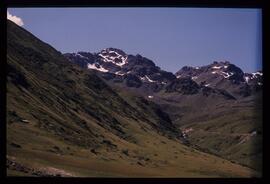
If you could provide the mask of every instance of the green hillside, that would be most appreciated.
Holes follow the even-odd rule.
[[[198,94],[196,95],[186,95],[160,93],[155,101],[160,104],[163,110],[168,113],[172,120],[173,124],[183,131],[187,131],[187,140],[195,147],[206,152],[211,153],[260,171],[262,170],[262,92],[256,94],[248,97],[235,100],[226,100],[216,97],[205,97]]]

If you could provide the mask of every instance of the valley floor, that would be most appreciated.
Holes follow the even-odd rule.
[[[8,176],[51,176],[74,177],[258,177],[259,175],[256,171],[233,163],[227,160],[205,153],[196,150],[180,143],[157,134],[149,135],[138,135],[138,139],[143,140],[138,145],[121,143],[127,149],[120,149],[120,145],[117,149],[101,148],[94,151],[65,143],[51,136],[50,138],[38,133],[34,137],[30,136],[24,138],[24,141],[35,139],[41,142],[46,142],[45,146],[40,146],[32,144],[8,144],[7,161],[8,168],[7,171]]]

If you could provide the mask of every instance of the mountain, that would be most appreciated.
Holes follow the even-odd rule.
[[[184,136],[185,140],[198,149],[211,153],[261,171],[262,159],[261,145],[262,135],[262,99],[263,73],[259,71],[252,73],[245,73],[237,66],[227,61],[214,62],[205,66],[195,67],[185,66],[175,73],[175,74],[161,70],[154,62],[140,55],[129,55],[119,49],[111,48],[107,48],[98,53],[94,54],[85,52],[71,53],[63,54],[69,61],[90,70],[96,71],[96,74],[102,78],[115,90],[124,97],[128,94],[134,93],[143,97],[154,103],[159,105],[163,111],[167,113],[173,124],[184,132]]]
[[[181,131],[173,123],[169,115],[164,111],[160,105],[138,94],[112,87],[94,71],[81,67],[70,62],[59,52],[49,45],[43,42],[27,31],[8,20],[7,25],[7,107],[6,111],[7,149],[7,176],[60,176],[91,177],[95,176],[104,177],[255,177],[261,175],[257,171],[210,154],[202,152],[185,144],[185,140]],[[130,61],[124,57],[116,56],[120,59],[116,63],[120,66],[125,61]],[[152,69],[157,68],[152,63]],[[150,68],[151,62],[148,62]]]
[[[69,53],[63,54],[67,59],[73,63],[78,64],[84,68],[87,68],[99,71],[99,74],[105,79],[111,82],[115,83],[122,84],[127,87],[132,88],[139,88],[143,91],[155,92],[158,91],[170,81],[176,78],[171,72],[167,72],[161,69],[154,64],[154,62],[142,56],[137,54],[136,56],[132,55],[128,55],[120,49],[111,48],[107,48],[96,54],[86,53],[88,52]]]
[[[260,71],[254,73],[248,74],[250,73],[245,73],[238,67],[228,61],[220,62],[215,61],[212,64],[200,67],[190,67],[186,66],[181,69],[175,74],[177,78],[181,78],[187,76],[192,78],[196,82],[205,86],[227,90],[230,93],[236,97],[246,97],[251,95],[262,89],[262,83],[263,85],[262,76],[262,72]]]
[[[91,54],[87,52],[69,53],[63,54],[67,59],[73,63],[80,65],[82,67],[98,71],[99,75],[109,82],[124,87],[131,88],[143,94],[148,94],[148,96],[161,91],[165,89],[168,92],[172,92],[172,88],[179,92],[179,90],[175,88],[178,84],[188,80],[187,78],[190,78],[191,89],[196,91],[196,86],[201,86],[201,89],[210,93],[216,92],[221,94],[226,93],[227,96],[230,95],[234,98],[240,98],[249,96],[260,91],[261,91],[263,82],[262,79],[263,72],[259,71],[251,74],[245,73],[238,67],[228,61],[222,62],[218,62],[216,61],[208,65],[200,67],[192,67],[186,66],[184,67],[174,74],[173,73],[162,70],[150,60],[137,54],[136,56],[127,54],[122,50],[114,48],[107,48],[98,53]],[[198,85],[194,85],[191,81],[195,81]],[[182,80],[177,80],[177,79],[185,78]],[[224,92],[220,92],[221,89]]]

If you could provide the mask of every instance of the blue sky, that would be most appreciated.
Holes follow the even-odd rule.
[[[9,8],[8,11],[13,18],[21,19],[23,23],[23,27],[42,40],[51,45],[63,53],[81,51],[98,52],[104,48],[113,47],[121,49],[127,53],[135,55],[140,54],[152,60],[163,69],[168,71],[175,72],[184,66],[199,66],[206,65],[216,60],[221,61],[227,60],[243,69],[244,72],[252,72],[262,68],[261,43],[261,10],[255,9],[201,8]]]

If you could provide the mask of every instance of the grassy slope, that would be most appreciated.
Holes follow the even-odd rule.
[[[95,176],[118,177],[116,176],[126,177],[130,176],[137,177],[223,177],[247,177],[256,174],[251,170],[211,155],[200,152],[185,146],[175,141],[170,140],[155,133],[151,135],[147,134],[138,134],[138,139],[143,141],[138,144],[128,144],[121,141],[117,142],[118,150],[97,149],[97,155],[84,148],[62,141],[57,137],[43,133],[38,129],[28,128],[23,125],[17,125],[17,127],[10,127],[8,139],[18,144],[22,145],[22,148],[14,148],[8,145],[8,156],[13,157],[18,162],[33,168],[45,168],[52,167],[60,169],[75,176]],[[30,129],[39,135],[33,137],[33,132],[29,133]],[[122,150],[128,150],[128,155],[124,154]],[[54,146],[60,147],[55,151]],[[136,131],[136,126],[132,129]]]
[[[191,131],[189,136],[192,143],[204,148],[213,153],[217,154],[234,161],[261,171],[262,167],[262,126],[261,111],[260,107],[256,106],[257,108],[253,107],[239,106],[233,106],[233,105],[229,107],[234,110],[230,114],[226,114],[222,116],[215,117],[207,121],[196,122],[186,127],[192,127],[194,131]],[[256,130],[256,136],[251,134]]]
[[[174,94],[161,94],[162,98],[159,102],[163,108],[164,111],[169,113],[173,120],[173,123],[177,125],[182,130],[189,128],[194,129],[188,133],[188,139],[190,143],[199,147],[206,151],[223,157],[232,161],[255,169],[261,172],[262,166],[262,99],[261,94],[258,93],[257,95],[242,99],[236,100],[223,100],[216,98],[203,99],[198,96],[178,97]],[[258,134],[251,136],[251,135],[254,130]],[[171,99],[171,101],[164,101],[164,97],[167,99]]]
[[[160,177],[164,176],[177,177],[245,177],[258,176],[256,172],[250,169],[211,155],[200,152],[181,144],[179,140],[175,138],[170,139],[161,135],[151,123],[161,124],[155,116],[149,119],[134,108],[92,73],[67,63],[60,53],[9,21],[8,26],[8,62],[7,105],[7,158],[28,168],[51,170],[58,169],[73,176],[88,176],[125,177],[129,176],[138,177]],[[8,175],[32,175],[16,170],[8,169]],[[149,113],[145,112],[147,116],[151,116],[152,111],[148,108]]]

